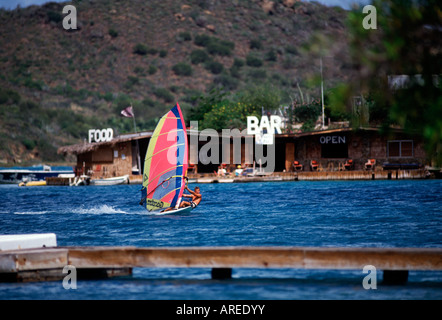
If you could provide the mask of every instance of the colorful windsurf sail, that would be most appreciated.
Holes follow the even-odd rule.
[[[143,186],[141,190],[141,199],[140,204],[144,206],[148,211],[165,209],[171,207],[178,207],[186,184],[186,180],[188,165],[188,148],[186,128],[180,107],[177,103],[173,108],[160,119],[158,124],[151,137],[145,157],[143,179]]]

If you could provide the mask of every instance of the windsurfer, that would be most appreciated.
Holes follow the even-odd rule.
[[[185,189],[191,194],[183,194],[182,197],[189,198],[191,198],[191,201],[182,201],[179,207],[180,208],[191,206],[194,208],[201,202],[202,198],[199,187],[195,187],[194,191],[192,191],[187,185]],[[161,211],[163,212],[172,211],[170,210],[175,210],[175,207],[171,207]]]
[[[194,191],[190,190],[187,185],[185,189],[190,193],[189,195],[185,194],[182,195],[182,197],[191,198],[191,200],[190,202],[186,201],[182,201],[180,205],[180,208],[191,206],[194,208],[201,202],[202,198],[202,196],[200,192],[200,188],[199,187],[195,187]]]

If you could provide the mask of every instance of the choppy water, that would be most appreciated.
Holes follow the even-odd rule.
[[[59,246],[101,245],[124,246],[293,246],[416,247],[442,247],[442,180],[402,180],[398,181],[349,181],[201,184],[203,200],[200,206],[190,214],[179,216],[154,216],[138,206],[140,185],[69,187],[46,186],[42,187],[20,187],[13,185],[0,185],[0,234],[43,233],[52,232],[56,234]],[[77,290],[64,290],[61,281],[34,283],[0,283],[0,299],[216,299],[277,299],[442,299],[442,272],[411,272],[406,286],[382,286],[382,273],[378,272],[378,289],[366,291],[362,286],[363,270],[345,271],[330,270],[254,269],[233,269],[233,279],[225,281],[210,280],[210,269],[156,269],[135,268],[133,276],[113,280],[78,281]]]

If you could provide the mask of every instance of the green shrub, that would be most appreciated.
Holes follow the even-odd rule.
[[[233,65],[230,69],[230,74],[231,76],[236,78],[240,78],[241,74],[240,73],[240,68],[236,66]]]
[[[142,105],[149,107],[154,107],[155,105],[155,101],[148,97],[146,97],[146,98],[142,100]]]
[[[109,34],[112,38],[116,38],[118,36],[118,32],[113,28],[110,28],[108,32]]]
[[[192,39],[191,35],[190,33],[186,31],[187,32],[180,32],[179,34],[179,38],[183,40],[184,41],[191,41]]]
[[[234,48],[234,43],[230,41],[224,40],[219,39],[215,37],[211,37],[207,35],[201,34],[203,35],[197,35],[194,40],[194,43],[199,46],[206,47],[208,52],[213,55],[230,56],[232,51]]]
[[[158,50],[154,48],[148,48],[147,51],[148,54],[152,55],[156,55],[158,52]]]
[[[126,89],[130,89],[135,85],[139,84],[139,78],[134,76],[128,76],[128,79],[124,86]]]
[[[287,45],[289,46],[286,46],[285,50],[286,52],[294,55],[298,54],[298,51],[296,47],[292,45]]]
[[[234,43],[229,41],[221,40],[220,40],[216,38],[212,38],[209,42],[206,47],[208,52],[213,55],[227,56],[231,56],[231,52],[234,48]]]
[[[39,105],[38,104],[34,102],[29,100],[24,100],[26,101],[22,101],[19,105],[20,110],[23,112],[34,111],[39,109]]]
[[[255,67],[261,67],[263,63],[261,59],[251,54],[249,54],[246,58],[246,63],[248,66]]]
[[[13,90],[9,89],[5,89],[0,87],[0,104],[11,104],[15,103],[16,104],[20,102],[21,98],[20,94]]]
[[[149,75],[152,75],[156,73],[157,71],[157,67],[153,65],[149,65],[148,71]]]
[[[285,58],[282,64],[285,70],[286,69],[291,69],[295,68],[296,64],[294,60],[295,59],[293,59],[289,57]]]
[[[191,60],[192,64],[198,64],[207,61],[209,57],[205,50],[198,49],[197,50],[193,50],[190,55]]]
[[[21,142],[25,146],[27,150],[31,150],[35,148],[36,144],[37,143],[33,140],[31,140],[27,138],[23,138]]]
[[[315,120],[311,119],[309,119],[305,121],[302,126],[301,129],[302,132],[307,132],[314,131],[315,125]]]
[[[44,83],[40,80],[33,80],[31,76],[24,78],[23,85],[25,86],[32,89],[36,89],[41,91],[44,85]]]
[[[254,39],[250,41],[250,49],[258,49],[258,50],[262,49],[262,45],[261,41],[257,39]]]
[[[169,87],[169,90],[173,92],[174,93],[178,93],[180,89],[180,87],[175,85],[173,85]]]
[[[222,74],[218,76],[212,81],[216,84],[216,85],[230,91],[235,90],[236,90],[239,84],[239,80],[234,78],[233,77],[226,74]]]
[[[138,74],[136,75],[141,75],[141,76],[145,75],[145,69],[142,67],[137,66],[137,67],[134,68],[134,73]]]
[[[315,122],[319,115],[321,114],[322,110],[321,103],[320,105],[319,101],[315,100],[315,101],[309,104],[300,105],[295,107],[294,114],[298,122],[306,122],[310,120],[314,122]]]
[[[270,61],[277,61],[277,55],[275,50],[274,49],[270,49],[266,54],[265,56],[265,60]]]
[[[133,47],[133,53],[141,55],[146,55],[148,52],[149,48],[145,45],[141,43],[139,43]]]
[[[223,64],[219,62],[215,61],[209,61],[205,63],[205,68],[210,71],[214,74],[218,74],[222,72],[224,68]]]
[[[194,43],[194,44],[198,46],[203,46],[203,47],[207,46],[210,41],[211,37],[207,35],[203,34],[202,34],[195,36]]]
[[[191,66],[183,62],[182,62],[175,64],[172,68],[172,69],[176,75],[181,76],[191,76],[193,72],[193,71]]]
[[[47,14],[48,20],[49,22],[53,22],[57,23],[61,22],[63,18],[61,14],[59,12],[53,11],[48,11]]]
[[[107,93],[103,95],[104,100],[108,102],[114,101],[113,100],[114,98],[112,93],[111,92],[107,92]]]
[[[156,88],[154,91],[155,96],[162,99],[166,102],[168,103],[173,102],[175,98],[171,92],[165,88]]]
[[[251,69],[248,73],[248,76],[253,79],[265,79],[267,76],[266,70],[256,69],[252,70]]]
[[[166,57],[168,53],[167,50],[163,49],[162,48],[159,52],[159,56],[162,58]]]
[[[234,61],[233,66],[236,67],[240,68],[244,66],[245,63],[244,60],[237,58],[235,58]]]

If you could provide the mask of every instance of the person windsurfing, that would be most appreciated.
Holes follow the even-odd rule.
[[[202,196],[200,192],[200,189],[197,185],[194,190],[195,191],[190,190],[187,185],[184,189],[191,193],[189,194],[183,194],[182,197],[185,198],[189,198],[192,200],[188,201],[182,201],[179,206],[179,208],[183,208],[191,206],[192,208],[196,208],[202,200]],[[174,207],[170,207],[160,212],[165,212],[175,210],[177,209]]]
[[[191,200],[190,202],[186,201],[182,201],[179,207],[180,208],[189,207],[187,206],[192,206],[192,208],[196,208],[197,204],[198,206],[202,199],[202,196],[200,192],[200,189],[197,185],[194,190],[195,191],[190,190],[187,185],[185,188],[191,194],[183,194],[182,197],[191,198]]]

